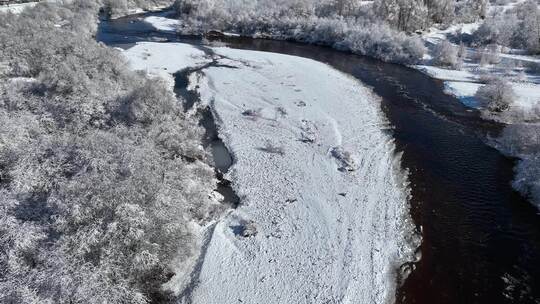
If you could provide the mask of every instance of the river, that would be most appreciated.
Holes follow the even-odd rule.
[[[537,210],[510,187],[515,161],[505,157],[485,143],[487,136],[497,136],[503,126],[482,120],[477,112],[464,106],[456,98],[443,94],[443,84],[413,69],[323,47],[284,41],[261,40],[244,38],[222,38],[222,42],[233,48],[274,52],[310,58],[326,63],[357,78],[371,87],[383,100],[382,108],[393,126],[392,133],[399,151],[403,152],[403,167],[408,170],[412,189],[411,208],[412,216],[423,237],[421,248],[422,259],[414,265],[412,273],[399,287],[396,303],[540,303],[540,217]],[[199,37],[184,37],[157,31],[140,20],[141,14],[113,20],[101,20],[97,39],[107,45],[126,48],[139,41],[182,42],[197,45],[203,43]]]

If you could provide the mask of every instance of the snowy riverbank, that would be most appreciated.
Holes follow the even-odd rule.
[[[475,31],[483,32],[486,40],[491,36],[484,33],[497,30],[485,28],[502,21],[489,21],[497,16],[502,16],[503,12],[510,12],[526,2],[522,0],[518,0],[499,5],[491,5],[488,20],[465,24],[456,24],[444,29],[432,28],[421,36],[430,50],[430,54],[425,56],[423,63],[414,67],[435,78],[444,81],[446,93],[455,96],[468,107],[480,110],[483,118],[500,122],[505,124],[504,132],[497,138],[490,140],[490,144],[506,155],[520,160],[515,168],[516,176],[512,186],[538,208],[540,208],[540,180],[537,173],[540,169],[540,141],[538,137],[540,130],[540,57],[536,55],[526,55],[527,51],[523,49],[513,49],[495,44],[477,48],[457,44],[464,39],[474,41],[479,39]],[[436,62],[446,61],[447,67],[439,67]],[[513,18],[511,14],[501,18]],[[499,30],[503,31],[504,25]]]
[[[406,178],[401,172],[399,157],[395,154],[393,140],[385,130],[389,127],[380,109],[379,99],[357,81],[321,63],[301,58],[276,54],[215,48],[217,63],[192,78],[192,87],[199,87],[202,102],[199,106],[210,105],[214,112],[221,136],[234,156],[235,162],[228,175],[241,199],[241,206],[217,224],[198,269],[196,284],[191,286],[189,296],[194,303],[235,303],[239,300],[250,303],[279,303],[370,302],[381,303],[393,301],[399,265],[412,259],[413,249],[411,242],[413,228],[408,211],[408,190]],[[177,44],[144,43],[124,52],[134,67],[142,70],[175,72],[172,63],[178,68],[193,64],[200,51],[190,46]],[[159,48],[175,48],[179,51],[168,50],[167,54],[186,54],[184,58],[161,60]],[[255,226],[256,233],[250,237],[241,236],[247,226]],[[151,55],[142,55],[141,47]]]
[[[487,80],[494,77],[499,77],[507,80],[515,93],[515,100],[511,102],[509,110],[502,114],[497,116],[497,120],[507,123],[517,123],[531,120],[531,114],[535,115],[535,109],[540,108],[540,83],[538,72],[527,66],[540,65],[540,60],[539,56],[507,54],[501,53],[492,55],[494,62],[482,64],[481,60],[482,52],[472,47],[463,47],[463,62],[459,69],[447,67],[437,67],[432,61],[432,56],[426,56],[423,64],[413,66],[434,78],[444,80],[446,93],[456,96],[467,106],[477,109],[481,106],[475,95],[480,87],[484,85]],[[432,51],[441,43],[462,34],[470,34],[480,25],[480,23],[456,25],[444,30],[432,29],[423,35],[423,38]],[[454,44],[454,48],[458,49],[460,45]]]

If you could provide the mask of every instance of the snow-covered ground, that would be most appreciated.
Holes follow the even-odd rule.
[[[465,105],[476,108],[480,106],[474,95],[483,84],[481,79],[486,76],[498,76],[508,80],[514,90],[516,97],[515,101],[510,106],[510,112],[515,114],[500,117],[503,122],[511,123],[518,119],[527,120],[527,113],[540,105],[540,74],[528,72],[524,67],[531,63],[540,64],[540,57],[516,54],[524,51],[518,50],[507,50],[497,55],[500,59],[498,63],[490,64],[482,66],[479,59],[481,55],[477,49],[465,47],[466,58],[460,70],[434,66],[431,61],[432,55],[427,54],[423,63],[414,67],[437,79],[444,80],[447,93],[457,96]],[[453,25],[445,29],[438,29],[434,27],[425,32],[422,37],[431,50],[438,44],[452,36],[457,37],[461,34],[471,34],[479,28],[481,21],[473,23]],[[524,0],[519,0],[502,6],[492,5],[490,10],[508,10]]]
[[[29,2],[27,3],[23,3],[4,5],[0,5],[0,13],[7,13],[9,12],[14,14],[18,14],[22,12],[25,8],[34,6],[39,2]]]
[[[233,155],[235,162],[228,174],[242,204],[214,226],[204,248],[204,259],[200,260],[192,277],[189,296],[192,303],[393,303],[398,267],[413,257],[413,227],[409,216],[407,180],[401,169],[392,138],[386,131],[389,127],[382,113],[378,97],[356,80],[324,64],[303,58],[269,53],[216,48],[216,63],[198,73],[198,77],[191,77],[191,87],[198,88],[202,98],[200,106],[211,106],[222,138]],[[124,52],[133,68],[161,75],[204,62],[202,51],[189,45],[166,43],[141,43]],[[241,236],[246,226],[255,226],[256,233],[250,237]]]
[[[407,240],[412,232],[408,211],[406,178],[402,175],[393,140],[385,131],[389,126],[381,111],[379,98],[356,80],[321,63],[302,58],[277,54],[219,48],[215,52],[226,57],[219,62],[237,67],[211,67],[204,71],[205,77],[199,84],[202,101],[213,106],[219,124],[221,136],[234,155],[235,162],[230,175],[237,193],[242,199],[242,205],[217,226],[206,255],[197,286],[192,295],[195,303],[393,303],[397,266],[411,258],[411,247]],[[237,235],[237,230],[247,222],[254,222],[258,232],[256,236],[247,238]]]
[[[203,51],[186,44],[178,43],[162,43],[140,42],[123,53],[131,65],[133,69],[144,71],[151,76],[157,76],[161,77],[169,83],[171,87],[174,86],[174,80],[172,74],[178,71],[191,67],[201,66],[212,61],[206,57]]]

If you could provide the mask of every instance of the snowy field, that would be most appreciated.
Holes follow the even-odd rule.
[[[189,290],[189,299],[195,303],[393,303],[399,265],[412,259],[412,227],[407,203],[408,190],[406,178],[402,173],[392,138],[386,131],[389,127],[381,111],[379,98],[357,81],[321,63],[306,59],[278,54],[216,48],[215,64],[191,78],[201,95],[200,107],[211,105],[222,138],[233,155],[235,162],[228,174],[242,204],[216,225],[205,247],[205,256],[193,275],[197,278]],[[188,66],[201,64],[201,51],[188,45],[178,44],[142,43],[124,52],[134,68],[160,75],[164,71],[171,73]]]

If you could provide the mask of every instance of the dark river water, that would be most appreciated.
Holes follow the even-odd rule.
[[[414,265],[414,270],[398,290],[396,303],[540,303],[540,217],[537,210],[511,188],[514,161],[505,157],[486,144],[486,136],[497,136],[502,126],[481,120],[477,112],[466,108],[456,99],[443,93],[443,84],[413,69],[334,50],[330,48],[283,41],[258,40],[243,38],[228,38],[221,41],[234,48],[274,52],[310,58],[327,63],[337,69],[354,76],[372,88],[383,100],[383,110],[394,127],[393,134],[399,151],[403,152],[403,167],[409,170],[412,190],[411,214],[424,239],[421,246],[422,259]],[[201,45],[201,39],[196,37],[183,37],[155,31],[135,16],[101,22],[97,39],[108,45],[126,47],[138,41],[174,41]]]

